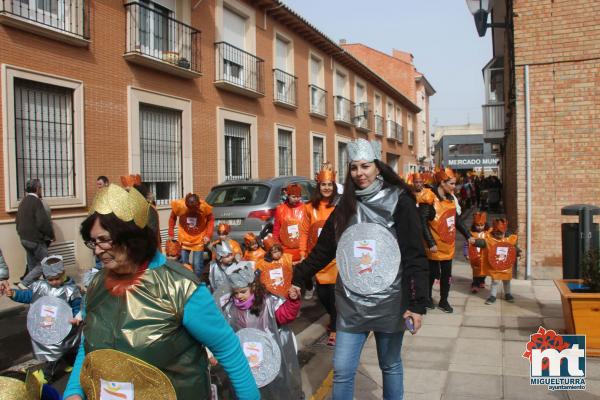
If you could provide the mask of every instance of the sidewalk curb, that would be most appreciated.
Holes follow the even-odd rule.
[[[16,304],[14,306],[10,306],[2,309],[0,309],[0,319],[7,318],[14,316],[27,309],[28,305]]]
[[[318,320],[314,322],[297,335],[296,334],[297,348],[298,352],[309,346],[313,344],[327,332],[326,327],[329,320],[329,315],[325,313]]]

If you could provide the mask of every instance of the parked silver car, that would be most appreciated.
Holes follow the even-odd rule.
[[[305,177],[293,176],[287,176],[263,180],[230,181],[213,187],[206,200],[213,208],[213,214],[215,218],[215,236],[217,225],[222,222],[231,225],[231,232],[230,237],[243,245],[243,237],[248,232],[252,232],[258,236],[267,225],[273,222],[276,207],[283,201],[283,189],[290,183],[298,183],[302,190],[302,200],[306,202],[310,199],[316,184]]]

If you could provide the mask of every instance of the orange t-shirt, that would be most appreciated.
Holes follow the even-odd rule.
[[[176,222],[178,222],[178,240],[181,244],[183,249],[194,251],[200,251],[204,250],[204,237],[211,238],[213,233],[214,225],[214,217],[212,213],[212,207],[204,201],[200,200],[200,205],[198,210],[189,210],[185,204],[185,199],[171,201],[172,212],[169,221],[169,236],[174,236],[174,227]]]
[[[289,290],[292,284],[292,278],[293,274],[292,265],[292,257],[288,254],[283,254],[280,260],[269,262],[263,259],[258,261],[256,269],[260,271],[260,280],[265,286],[270,293],[277,295],[281,297],[287,298]]]
[[[328,207],[328,200],[321,201],[317,209],[314,208],[311,203],[305,204],[305,212],[300,225],[300,253],[303,258],[307,256],[316,244],[321,229],[336,207]],[[319,271],[315,276],[319,284],[335,284],[338,272],[335,259],[324,268]]]

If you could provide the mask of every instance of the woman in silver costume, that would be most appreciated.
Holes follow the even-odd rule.
[[[403,399],[403,375],[401,349],[404,332],[407,327],[415,334],[420,327],[427,299],[428,269],[421,233],[421,225],[413,193],[391,168],[381,161],[380,144],[359,139],[348,144],[349,168],[341,200],[325,224],[316,245],[310,254],[294,271],[294,285],[299,286],[336,258],[340,272],[336,284],[337,334],[334,358],[334,377],[333,400],[353,399],[355,375],[363,346],[370,332],[374,332],[379,362],[383,377],[383,399]],[[380,240],[386,236],[390,240]]]

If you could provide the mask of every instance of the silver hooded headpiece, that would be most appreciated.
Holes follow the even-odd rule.
[[[255,274],[252,267],[252,264],[247,262],[242,261],[229,266],[225,271],[225,272],[233,289],[243,288],[250,286],[254,282],[255,278]]]
[[[45,277],[52,277],[56,276],[60,274],[64,271],[64,266],[63,257],[60,255],[49,255],[48,257],[44,258],[41,262],[42,267],[42,271]]]
[[[358,160],[365,160],[371,162],[376,159],[381,160],[381,143],[377,141],[368,141],[364,139],[360,138],[347,143],[348,159],[349,163],[350,162]]]
[[[233,253],[233,251],[228,241],[222,241],[216,245],[216,250],[217,258],[222,258],[220,257],[226,256]]]

